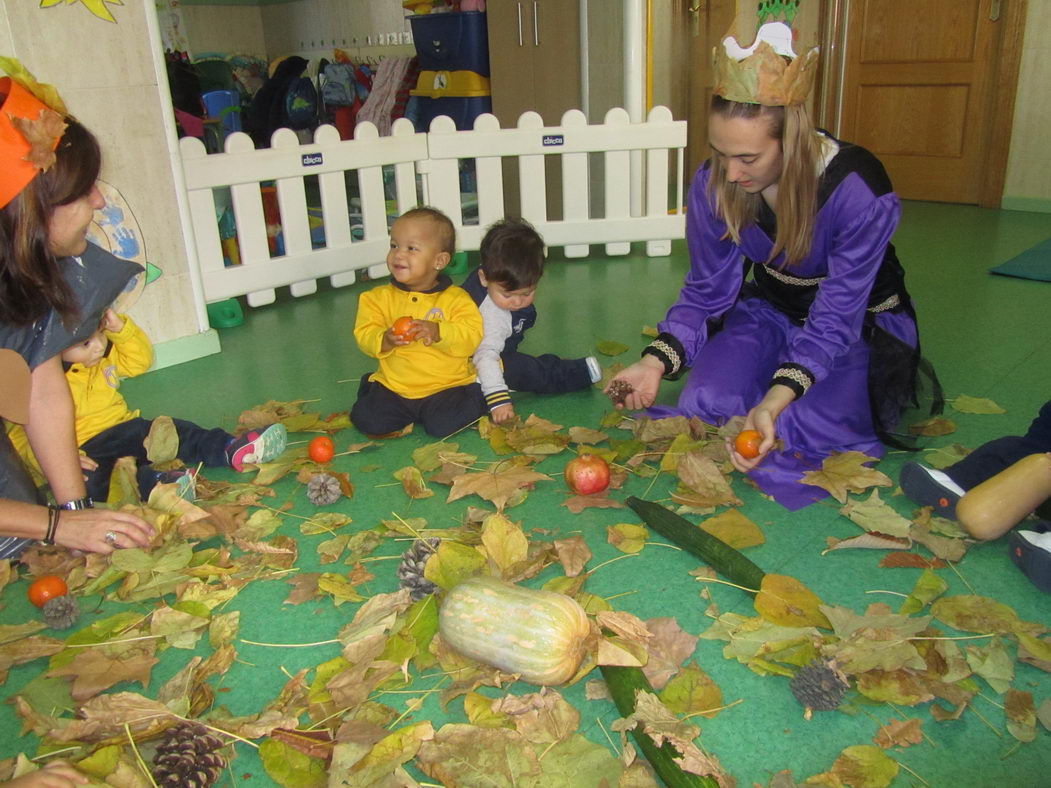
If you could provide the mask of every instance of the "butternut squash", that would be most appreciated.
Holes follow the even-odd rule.
[[[1020,522],[1051,496],[1051,453],[1038,453],[1026,457],[968,491],[956,504],[956,517],[971,536],[980,540],[990,540],[998,538]]]
[[[522,587],[488,576],[478,576],[464,581],[451,589],[441,604],[439,615],[439,631],[443,640],[461,654],[510,673],[517,673],[527,681],[542,685],[555,685],[567,682],[576,674],[586,652],[591,629],[586,613],[574,599],[559,593]]]

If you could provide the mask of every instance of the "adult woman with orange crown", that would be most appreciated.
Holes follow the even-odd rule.
[[[85,551],[110,552],[115,548],[147,545],[153,530],[143,519],[127,513],[92,509],[86,495],[73,428],[73,404],[58,354],[93,334],[104,311],[142,267],[116,258],[85,241],[94,210],[104,204],[96,185],[100,169],[100,151],[94,136],[67,113],[54,89],[36,82],[16,61],[0,57],[0,67],[16,76],[0,78],[0,419],[24,424],[55,501],[48,506],[36,489],[8,439],[6,430],[0,430],[0,559],[18,556],[33,540]]]
[[[817,49],[795,56],[790,28],[780,21],[762,25],[755,45],[745,51],[729,38],[716,51],[716,82],[709,117],[710,158],[696,174],[689,195],[686,232],[692,265],[678,299],[659,326],[660,336],[644,350],[642,359],[616,375],[626,408],[649,408],[652,416],[687,415],[720,425],[737,414],[762,435],[758,456],[746,458],[730,447],[731,462],[790,510],[802,507],[825,494],[818,488],[799,483],[802,476],[834,452],[858,451],[877,458],[905,408],[916,403],[917,371],[921,364],[915,315],[891,239],[900,218],[900,203],[881,164],[870,152],[814,129],[804,105],[817,71]],[[654,405],[662,377],[676,378],[688,367],[691,371],[675,408]]]

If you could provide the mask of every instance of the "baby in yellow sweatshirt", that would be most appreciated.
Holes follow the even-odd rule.
[[[188,498],[192,496],[194,471],[159,472],[149,464],[143,442],[150,430],[153,421],[141,418],[139,410],[130,410],[119,390],[121,378],[135,376],[147,372],[153,361],[152,344],[144,332],[126,315],[118,314],[111,309],[104,314],[99,330],[82,343],[72,346],[61,354],[74,403],[76,439],[81,450],[88,495],[97,502],[106,502],[113,467],[118,459],[132,455],[138,463],[137,480],[144,501],[157,482],[178,483]],[[238,438],[220,428],[206,429],[188,421],[173,419],[179,439],[178,458],[188,466],[231,467],[241,473],[245,464],[266,462],[283,453],[288,435],[283,424],[276,423],[259,432],[250,432]],[[24,458],[35,464],[22,428],[14,428],[11,433],[12,440]]]

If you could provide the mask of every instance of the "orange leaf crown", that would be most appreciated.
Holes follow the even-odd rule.
[[[52,87],[36,83],[31,74],[10,58],[0,58],[0,65],[14,76],[0,78],[0,208],[4,207],[20,193],[39,172],[48,170],[55,162],[55,151],[66,127],[64,105]]]
[[[748,49],[742,49],[734,36],[727,36],[720,45],[714,48],[715,94],[732,101],[770,106],[790,106],[804,103],[813,87],[818,68],[818,48],[813,48],[801,55],[796,55],[792,46],[793,32],[785,22],[768,22],[759,28],[755,41]]]

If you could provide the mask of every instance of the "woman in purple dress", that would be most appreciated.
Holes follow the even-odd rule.
[[[904,408],[916,403],[916,377],[920,360],[915,316],[891,239],[900,218],[900,203],[880,162],[865,149],[839,141],[814,128],[802,103],[808,89],[768,96],[741,96],[717,86],[708,120],[711,156],[694,177],[687,208],[687,240],[692,264],[678,299],[659,326],[660,336],[643,351],[642,359],[615,376],[632,387],[623,404],[630,408],[649,408],[652,416],[688,415],[719,425],[740,414],[746,426],[763,434],[759,455],[749,460],[731,449],[732,463],[789,509],[801,508],[826,494],[819,488],[799,483],[804,471],[815,469],[833,452],[857,451],[879,458]],[[662,377],[675,378],[687,368],[691,370],[676,407],[653,406]]]

